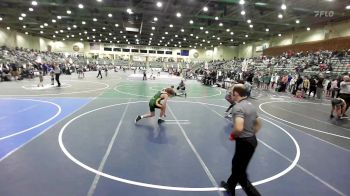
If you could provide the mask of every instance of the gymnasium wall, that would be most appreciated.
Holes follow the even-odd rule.
[[[310,32],[305,29],[296,32],[286,33],[280,37],[276,36],[268,40],[264,41],[248,43],[244,45],[224,47],[225,46],[219,46],[212,49],[188,49],[190,52],[189,57],[183,57],[176,55],[182,50],[178,48],[165,48],[173,51],[173,55],[167,56],[168,57],[189,59],[196,60],[221,60],[223,59],[227,60],[236,57],[242,57],[246,58],[259,56],[263,54],[262,51],[256,51],[261,45],[266,45],[270,48],[285,46],[290,46],[301,43],[306,43],[323,40],[326,40],[334,38],[350,36],[350,20],[332,24],[317,28],[312,26]],[[27,35],[13,30],[8,30],[0,27],[0,46],[4,45],[10,47],[20,47],[40,50],[45,51],[50,50],[54,52],[63,52],[84,54],[89,56],[98,54],[100,56],[108,55],[113,57],[113,55],[126,55],[121,53],[104,51],[104,44],[101,45],[99,50],[91,50],[89,43],[85,42],[69,41],[56,41],[44,38]],[[163,56],[156,54],[145,54],[154,57],[158,57]],[[74,51],[74,46],[78,46],[79,50]],[[153,49],[163,49],[160,47],[153,47]],[[136,54],[141,56],[143,54]]]

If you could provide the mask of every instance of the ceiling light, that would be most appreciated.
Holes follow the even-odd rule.
[[[119,27],[119,24],[115,24],[115,27]]]
[[[62,33],[65,31],[61,30],[59,31]]]
[[[31,12],[33,12],[35,10],[32,8],[27,9]]]
[[[95,30],[97,29],[92,29],[93,32],[97,31]]]
[[[61,16],[57,16],[57,19],[62,19],[62,17]]]
[[[345,9],[350,10],[350,5],[349,5],[345,7]]]
[[[247,43],[243,42],[244,45]]]
[[[203,7],[203,11],[206,12],[208,11],[208,7],[204,6],[206,7]]]
[[[311,30],[310,27],[307,27],[307,31],[310,31]]]
[[[173,28],[173,25],[171,24],[168,26],[171,28]]]
[[[215,20],[219,20],[219,17],[215,17]]]
[[[282,4],[281,7],[282,10],[286,10],[287,8],[285,4]]]
[[[210,32],[206,31],[204,32],[207,34]]]
[[[278,34],[279,37],[281,37],[281,34]]]
[[[219,26],[223,26],[223,23],[219,23]]]
[[[40,25],[40,28],[44,28],[44,26],[42,25]]]
[[[205,28],[201,27],[200,26],[200,30],[203,30]]]
[[[248,18],[247,23],[249,23],[250,25],[251,21],[250,18],[249,20]]]
[[[107,28],[104,27],[101,29],[105,30]]]
[[[7,30],[10,30],[10,27],[7,27]]]
[[[51,37],[55,38],[57,36],[54,35]]]
[[[83,10],[84,6],[83,4],[79,4],[78,6],[81,10],[82,8]]]
[[[19,17],[19,20],[22,21],[23,19],[23,17]]]
[[[189,23],[192,24],[194,23],[193,20],[190,20]]]
[[[251,25],[249,25],[250,28],[254,28],[253,27],[252,23]]]
[[[23,25],[23,28],[26,28],[26,25]]]
[[[296,20],[296,23],[299,24],[300,22],[300,20]]]
[[[156,5],[158,7],[162,7],[162,2],[157,2]]]
[[[98,20],[95,18],[93,18],[93,21],[96,22]]]
[[[233,42],[235,40],[232,39],[229,41]]]
[[[184,32],[184,29],[181,29],[181,32]]]
[[[156,17],[155,16],[153,20],[155,21],[158,21],[158,18]]]
[[[230,29],[226,29],[227,32],[230,32]]]
[[[71,30],[71,28],[69,27],[67,27],[67,30]]]
[[[179,35],[175,35],[176,39],[178,36]]]
[[[282,16],[284,15],[280,14],[279,13],[278,18],[282,19],[284,17]]]
[[[2,19],[4,18],[0,17],[0,21],[4,20]]]
[[[127,8],[127,13],[132,14],[133,13],[132,10],[133,9]]]
[[[155,30],[155,27],[152,27],[152,30]]]
[[[245,15],[246,13],[243,9],[241,12],[241,15]]]
[[[73,28],[77,28],[77,25],[73,25]]]
[[[193,36],[193,34],[190,34],[190,36]]]
[[[181,13],[179,11],[176,15],[178,18],[181,17]]]
[[[220,37],[218,37],[217,40],[220,40]]]
[[[84,30],[84,34],[87,34],[89,32],[85,31]]]
[[[270,29],[266,28],[266,32],[269,32],[269,30]]]
[[[155,34],[152,33],[149,35],[153,36]]]
[[[71,14],[71,11],[69,10],[66,11],[67,14]]]
[[[200,37],[196,36],[196,40],[197,39]]]
[[[82,21],[82,24],[85,25],[87,23],[84,21]]]
[[[40,34],[43,34],[45,32],[41,31],[40,30]]]
[[[242,5],[246,3],[245,2],[244,0],[240,0],[239,3],[240,4]]]
[[[52,19],[52,23],[56,23],[56,20],[54,19]]]
[[[168,33],[169,32],[165,32],[166,36]]]
[[[24,13],[21,14],[22,17],[26,17],[26,14]]]
[[[32,1],[31,3],[33,6],[37,6],[38,4],[36,1]]]
[[[244,36],[247,38],[250,36],[246,35]]]
[[[232,35],[235,33],[233,32],[229,33]]]
[[[112,18],[110,17],[114,16],[110,13],[108,15],[108,17]]]
[[[28,32],[25,32],[26,35],[28,35]]]

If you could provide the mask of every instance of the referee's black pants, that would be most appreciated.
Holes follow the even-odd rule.
[[[59,77],[60,79],[60,74],[55,74],[55,79],[58,85],[59,88],[61,85],[60,81]]]
[[[227,182],[229,186],[230,193],[234,196],[235,194],[235,188],[238,182],[240,184],[248,196],[260,196],[260,194],[251,183],[248,179],[248,176],[246,172],[249,163],[254,153],[255,149],[257,145],[257,140],[255,136],[247,138],[236,138],[236,147],[234,156],[232,160],[232,173]]]

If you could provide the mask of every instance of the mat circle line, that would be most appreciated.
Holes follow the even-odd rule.
[[[52,85],[48,84],[46,85],[50,85],[50,88],[45,88],[39,89],[41,88],[36,86],[38,85],[33,85],[30,87],[37,87],[37,89],[35,89],[31,88],[26,85],[25,85],[21,87],[27,90],[29,90],[36,91],[34,90],[38,91],[43,90],[48,90],[54,88],[68,88],[72,87],[72,85],[67,83],[61,83],[63,84],[59,87]]]
[[[331,133],[323,131],[309,127],[297,124],[283,119],[273,115],[267,112],[263,109],[262,108],[263,105],[274,103],[302,103],[318,104],[320,103],[304,102],[284,101],[268,101],[270,102],[265,102],[260,104],[259,107],[260,110],[264,113],[270,116],[279,120],[296,126],[310,130],[316,132],[325,134],[350,140],[350,137],[348,137],[341,135]],[[329,105],[327,104],[323,104],[322,102],[322,105]]]
[[[91,172],[109,179],[125,183],[142,187],[165,190],[196,192],[221,191],[225,191],[225,188],[213,187],[196,188],[186,187],[178,187],[159,185],[152,184],[135,181],[130,180],[111,175],[97,170],[83,163],[74,157],[66,148],[63,142],[63,134],[66,129],[71,123],[80,118],[90,113],[108,108],[118,106],[130,104],[143,103],[147,103],[147,101],[137,101],[133,102],[129,102],[110,105],[94,109],[87,112],[81,114],[75,117],[66,123],[61,129],[58,136],[58,142],[60,147],[62,151],[69,159],[82,168]],[[274,125],[286,133],[290,137],[294,144],[296,148],[296,155],[291,165],[281,172],[275,175],[265,179],[252,183],[254,185],[258,185],[266,183],[274,180],[286,174],[294,168],[299,160],[300,156],[300,148],[297,142],[293,136],[289,134],[286,130],[271,121],[264,119],[266,121]],[[201,102],[181,101],[171,101],[173,102],[177,102],[196,103],[205,105],[209,105],[219,107],[226,108],[226,106],[217,105],[213,104],[209,104]],[[236,189],[242,188],[239,185]]]
[[[8,98],[0,98],[0,100],[6,99],[15,100],[21,100],[37,102],[46,103],[53,105],[57,108],[57,111],[55,115],[54,115],[50,118],[45,121],[38,124],[34,126],[23,130],[6,136],[0,137],[0,141],[3,140],[19,135],[27,132],[31,130],[41,126],[49,122],[55,118],[59,115],[60,115],[62,110],[60,106],[58,104],[48,101],[39,100],[27,99]]]
[[[118,90],[119,87],[126,86],[132,86],[134,85],[124,84],[123,85],[119,85],[114,88],[113,89],[113,90],[122,94],[124,94],[134,96],[149,98],[151,98],[154,96],[148,96],[139,94],[129,93],[124,91]],[[194,98],[192,99],[199,98],[206,98],[219,96],[223,93],[220,90],[216,89],[215,90],[219,92],[219,93],[212,95],[208,96],[194,97],[189,96],[186,98]]]
[[[26,95],[20,95],[22,94],[16,95],[0,95],[0,97],[35,97],[44,96],[61,95],[77,94],[80,93],[87,93],[91,92],[104,90],[109,88],[111,86],[108,84],[100,82],[88,81],[70,80],[68,81],[83,82],[90,83],[101,84],[105,86],[105,87],[97,89],[88,90],[82,91],[71,92],[63,93],[57,93],[49,94],[51,93],[45,94],[40,94],[32,95],[34,94]]]

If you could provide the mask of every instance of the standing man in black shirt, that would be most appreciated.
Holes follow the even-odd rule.
[[[251,183],[248,179],[248,176],[246,172],[249,163],[255,151],[257,144],[257,140],[255,135],[261,127],[261,122],[254,107],[246,98],[246,90],[244,86],[240,84],[234,86],[232,94],[232,99],[237,103],[233,109],[233,114],[232,116],[234,127],[230,135],[230,140],[236,140],[236,147],[234,156],[232,160],[232,173],[227,182],[222,181],[221,186],[223,187],[234,196],[235,194],[235,188],[238,182],[239,183],[248,196],[260,196],[260,194]]]

